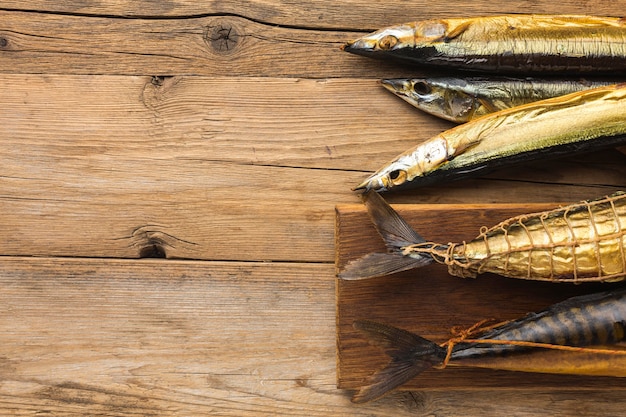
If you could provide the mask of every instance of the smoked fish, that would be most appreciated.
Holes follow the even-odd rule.
[[[441,181],[471,177],[502,166],[517,164],[534,159],[559,157],[587,151],[614,147],[626,143],[626,84],[618,84],[586,90],[502,110],[454,127],[435,136],[396,157],[353,189],[383,191],[414,186],[429,185]]]
[[[447,265],[449,274],[460,277],[475,277],[479,274],[488,272],[511,278],[555,282],[611,282],[625,280],[626,270],[626,193],[620,192],[592,201],[586,201],[547,211],[516,216],[502,222],[490,228],[483,227],[477,237],[468,242],[454,243],[440,243],[428,241],[418,234],[378,193],[368,192],[364,197],[368,213],[388,249],[388,253],[371,253],[347,263],[337,276],[345,280],[367,279],[418,268],[434,263]]]
[[[425,20],[388,27],[362,37],[343,46],[344,50],[351,53],[378,58],[391,58],[413,64],[497,73],[581,73],[618,72],[626,69],[626,22],[621,18],[584,16],[580,15],[542,15],[520,14],[479,17]]]
[[[595,79],[589,80],[579,78],[563,79],[534,78],[530,77],[517,78],[511,77],[464,77],[447,76],[443,77],[428,77],[405,79],[384,79],[380,82],[386,89],[415,107],[429,114],[457,123],[464,123],[487,114],[525,104],[549,98],[561,96],[575,92],[624,82],[624,80]]]
[[[464,335],[440,345],[405,330],[372,321],[356,321],[353,326],[364,333],[372,344],[382,346],[391,359],[386,367],[369,377],[353,398],[353,402],[365,402],[377,399],[412,379],[427,369],[448,366],[465,366],[517,371],[566,374],[626,377],[626,350],[618,344],[624,340],[626,335],[626,288],[575,297],[553,305],[542,311],[499,325],[469,331]]]

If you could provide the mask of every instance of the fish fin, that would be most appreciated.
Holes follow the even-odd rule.
[[[421,257],[417,258],[395,254],[385,253],[371,253],[347,263],[343,270],[337,275],[344,280],[357,280],[378,277],[418,268],[430,264],[433,260],[428,257]]]
[[[415,231],[411,227],[377,192],[370,191],[363,194],[363,198],[369,215],[377,230],[383,239],[388,249],[393,253],[400,253],[403,247],[419,243],[424,243],[426,240]]]
[[[391,359],[387,366],[368,378],[365,385],[354,395],[352,402],[361,403],[378,399],[390,391],[407,382],[422,372],[443,361],[447,350],[435,343],[408,331],[384,324],[370,321],[363,320],[354,322],[354,327],[367,335],[370,343],[383,348],[385,352]]]
[[[406,222],[378,193],[372,191],[364,193],[363,198],[369,215],[377,231],[384,241],[389,253],[371,253],[348,263],[338,275],[341,279],[354,280],[378,277],[421,267],[434,262],[430,256],[407,256],[403,254],[403,248],[410,245],[425,242],[425,239],[412,229]]]

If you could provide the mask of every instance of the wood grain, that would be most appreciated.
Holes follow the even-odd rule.
[[[5,255],[24,255],[133,258],[149,256],[194,259],[252,260],[333,262],[333,205],[359,201],[349,189],[384,161],[447,125],[412,110],[377,86],[376,81],[355,79],[319,80],[244,78],[218,78],[183,76],[156,80],[152,77],[116,76],[9,75],[0,79],[5,111],[0,113],[0,188],[4,209],[0,213],[4,233],[0,234],[0,244]],[[610,151],[590,156],[503,171],[489,178],[436,187],[390,197],[397,202],[457,202],[554,201],[565,192],[573,201],[611,192],[625,182],[624,155]],[[372,110],[383,120],[395,118],[394,125],[370,120]],[[354,87],[364,94],[354,97]],[[512,189],[509,178],[516,180]]]
[[[334,388],[334,334],[325,330],[333,326],[333,280],[323,279],[332,273],[332,265],[296,264],[207,263],[172,261],[141,261],[4,258],[0,266],[0,305],[5,318],[0,323],[0,362],[2,413],[14,407],[25,415],[29,408],[57,415],[77,412],[87,406],[91,415],[188,415],[193,414],[248,415],[297,414],[305,397],[307,414],[320,415],[333,410],[324,405],[331,397],[336,404],[342,402],[342,394]]]
[[[13,11],[0,12],[0,18],[4,23],[0,32],[2,59],[0,63],[0,72],[94,74],[168,75],[193,74],[197,75],[226,76],[234,73],[240,76],[280,76],[325,78],[370,73],[372,77],[381,67],[380,63],[364,61],[339,50],[341,45],[359,34],[352,32],[339,30],[304,30],[263,23],[233,15],[180,19],[124,19],[50,14],[36,15],[38,23],[35,29],[32,25],[33,14]],[[381,65],[390,70],[393,66]]]
[[[27,5],[17,0],[4,0],[0,10],[25,11],[34,15],[51,14],[65,14],[81,16],[107,18],[166,19],[170,20],[177,19],[183,20],[200,16],[225,15],[247,16],[252,19],[266,22],[271,25],[292,26],[299,26],[303,28],[327,28],[331,27],[354,28],[361,30],[372,30],[384,25],[420,19],[455,16],[469,16],[518,12],[531,13],[568,13],[618,16],[626,3],[622,0],[609,3],[587,0],[583,1],[565,0],[559,3],[540,1],[513,0],[505,3],[492,2],[485,0],[475,0],[471,2],[456,0],[434,3],[427,3],[408,0],[399,0],[389,4],[374,3],[362,0],[346,0],[340,4],[327,0],[318,0],[305,4],[272,0],[260,0],[244,3],[233,0],[219,1],[202,1],[184,0],[152,2],[148,0],[131,1],[113,0],[94,2],[86,2],[79,0],[65,0],[52,3],[40,0],[29,1]]]
[[[384,366],[388,362],[379,349],[368,345],[361,334],[351,327],[355,320],[367,319],[394,325],[417,333],[426,338],[440,343],[450,339],[452,327],[465,329],[484,319],[494,319],[498,322],[515,319],[575,295],[585,294],[610,287],[606,284],[576,286],[511,279],[485,274],[475,279],[463,279],[449,275],[445,266],[435,264],[417,270],[369,280],[337,282],[338,372],[339,386],[343,388],[358,388],[367,376]],[[402,205],[399,212],[426,240],[444,243],[468,241],[478,235],[481,226],[489,227],[512,216],[556,208],[559,204],[501,205]],[[418,389],[540,389],[545,391],[567,388],[576,389],[610,387],[614,389],[626,389],[626,379],[534,374],[455,368],[441,370],[428,370],[402,388],[407,390]],[[386,252],[385,247],[372,225],[363,206],[350,206],[337,207],[337,270],[341,270],[348,261],[371,252]]]

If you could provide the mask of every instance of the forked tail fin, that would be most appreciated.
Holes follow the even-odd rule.
[[[404,247],[411,245],[425,242],[425,239],[412,229],[410,225],[376,192],[370,191],[363,195],[364,201],[373,224],[385,243],[389,253],[371,253],[348,263],[339,275],[340,279],[353,280],[370,278],[387,275],[424,266],[433,262],[432,258],[426,255],[417,257],[405,256],[402,252]]]
[[[365,384],[354,396],[352,401],[356,403],[362,403],[378,399],[390,391],[407,382],[419,374],[435,365],[441,364],[444,360],[446,355],[446,349],[413,333],[392,326],[370,321],[356,321],[353,327],[367,334],[370,343],[382,347],[391,360],[386,367],[369,377]]]
[[[368,213],[378,232],[383,239],[389,251],[393,253],[401,252],[401,248],[426,241],[423,237],[413,230],[411,226],[385,201],[381,195],[373,191],[364,194],[363,197]]]

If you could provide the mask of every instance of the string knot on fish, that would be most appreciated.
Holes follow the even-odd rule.
[[[504,324],[507,322],[501,322],[494,325],[485,326],[486,323],[494,321],[496,319],[484,319],[465,329],[454,327],[451,329],[451,333],[455,336],[440,345],[441,347],[446,348],[446,356],[441,364],[432,367],[439,369],[444,369],[448,364],[454,351],[454,348],[457,344],[468,340],[470,336],[483,333],[496,327]]]

